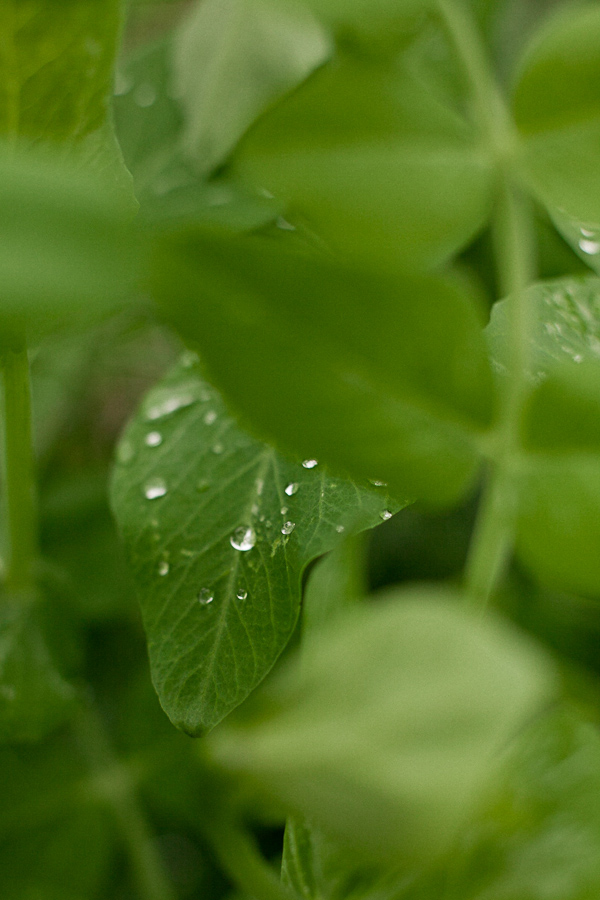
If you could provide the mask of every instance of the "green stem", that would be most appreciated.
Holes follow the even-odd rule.
[[[35,469],[32,435],[32,420],[30,377],[27,349],[16,351],[6,351],[1,358],[3,393],[3,439],[4,447],[3,462],[5,518],[7,534],[6,586],[11,592],[32,590],[34,584],[34,564],[37,557],[37,523]]]
[[[235,824],[221,817],[213,817],[204,830],[205,835],[224,870],[245,896],[263,900],[291,900],[290,895],[271,866],[265,862],[250,835]]]
[[[90,704],[82,709],[75,723],[76,735],[83,754],[87,758],[92,774],[92,791],[110,810],[117,824],[128,853],[140,900],[175,900],[175,895],[144,814],[135,795],[135,781],[127,767],[115,755],[100,717]]]

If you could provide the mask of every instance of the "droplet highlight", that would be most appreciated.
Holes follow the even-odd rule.
[[[298,491],[299,485],[298,483],[289,483],[285,488],[285,494],[289,496],[293,495]]]
[[[203,420],[206,425],[211,425],[215,422],[217,418],[217,414],[214,410],[210,410],[204,415]]]
[[[390,511],[386,509],[387,510],[383,510],[380,514],[380,518],[384,521],[391,519],[393,514]]]
[[[161,560],[158,565],[158,574],[163,577],[169,574],[170,567],[169,562],[165,560]]]
[[[250,550],[255,546],[256,540],[256,535],[254,531],[251,527],[243,526],[239,526],[230,537],[230,543],[233,548],[239,551],[246,552]]]
[[[197,596],[197,600],[199,604],[204,606],[208,605],[213,602],[214,598],[214,594],[210,589],[206,588],[202,588],[199,592]]]
[[[149,447],[155,447],[160,446],[163,440],[162,434],[157,431],[151,431],[146,435],[145,440],[145,444]]]
[[[307,459],[302,462],[302,466],[307,469],[311,469],[315,468],[318,464],[318,461],[315,459]]]
[[[167,487],[165,481],[159,477],[146,483],[144,487],[144,494],[147,500],[152,500],[165,496],[167,492]]]
[[[288,535],[292,533],[297,525],[294,522],[288,521],[284,523],[281,529],[281,533],[284,535]]]
[[[242,600],[248,599],[247,598],[248,594],[249,593],[245,590],[239,589],[236,594],[237,599]]]

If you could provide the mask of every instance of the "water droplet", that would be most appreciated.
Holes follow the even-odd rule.
[[[383,481],[379,480],[369,479],[370,482],[373,486],[378,487],[387,487],[387,483]]]
[[[159,446],[162,442],[163,438],[160,432],[156,431],[151,431],[146,435],[145,440],[145,444],[149,447],[155,447]]]
[[[298,483],[291,483],[286,486],[285,491],[286,495],[291,496],[295,494],[298,491],[299,485]]]
[[[393,517],[391,516],[393,515],[388,509],[384,510],[380,513],[380,518],[384,521],[386,521]]]
[[[190,393],[183,393],[178,395],[176,394],[168,396],[164,399],[154,403],[147,408],[146,413],[146,419],[152,421],[156,420],[171,414],[196,402],[196,398]]]
[[[573,356],[573,360],[577,363],[581,363],[583,360],[583,356],[580,354],[576,354]]]
[[[117,447],[117,458],[120,464],[127,464],[131,462],[135,455],[135,449],[131,441],[127,440],[122,440]]]
[[[582,235],[583,236],[587,238],[593,238],[595,234],[596,233],[592,230],[582,227],[581,226],[580,231]]]
[[[256,484],[256,492],[258,496],[261,496],[263,491],[264,485],[264,479],[257,479]]]
[[[205,606],[211,603],[214,599],[214,595],[212,591],[208,588],[203,588],[198,592],[197,599],[200,604]]]
[[[165,481],[161,478],[155,478],[147,483],[144,488],[144,494],[146,498],[150,500],[162,497],[167,494],[167,487]]]
[[[198,481],[197,486],[197,490],[201,493],[205,492],[209,489],[210,485],[209,480],[208,482],[206,479],[202,479]]]
[[[336,532],[340,534],[344,532],[345,530],[345,526],[341,525],[337,525],[339,526],[336,526]]]
[[[213,410],[209,410],[204,416],[203,420],[206,425],[210,425],[214,423],[217,418],[217,413]]]
[[[288,508],[284,506],[280,509],[281,515],[285,516],[287,514],[288,510]]]
[[[288,535],[292,533],[296,526],[294,522],[288,521],[284,523],[281,529],[281,534]]]
[[[134,96],[134,100],[137,105],[142,108],[146,108],[152,106],[156,99],[156,89],[149,83],[146,82],[141,84],[135,89]]]
[[[252,505],[251,510],[251,514],[255,516],[258,515],[259,511],[259,507],[256,503]]]
[[[115,79],[114,96],[122,96],[128,93],[133,86],[133,82],[131,78],[127,76],[122,72],[117,71]]]
[[[213,445],[212,450],[213,454],[219,455],[223,453],[224,448],[222,443],[218,442]]]
[[[162,560],[158,565],[158,574],[161,576],[165,576],[169,573],[170,567],[168,561]]]
[[[237,591],[236,595],[238,600],[243,600],[247,599],[248,593],[246,590],[241,589]]]
[[[318,461],[315,459],[307,459],[302,462],[302,466],[307,469],[311,469],[315,468],[318,464]]]
[[[251,527],[243,526],[239,526],[230,537],[230,544],[235,549],[243,552],[251,550],[255,546],[256,540],[256,535],[254,531]]]
[[[296,231],[296,227],[284,218],[281,216],[279,216],[276,221],[276,225],[279,229],[287,231]]]
[[[579,242],[579,246],[581,250],[585,253],[589,255],[596,255],[600,253],[600,244],[599,242],[583,238]]]

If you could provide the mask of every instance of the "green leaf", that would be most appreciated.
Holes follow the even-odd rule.
[[[470,816],[478,809],[498,772],[504,744],[554,692],[553,667],[539,650],[505,624],[490,617],[483,622],[459,607],[457,595],[429,588],[391,592],[376,603],[359,607],[303,648],[301,662],[295,661],[207,739],[208,752],[225,770],[245,779],[257,790],[309,818],[368,858],[413,866],[432,861],[449,846]]]
[[[553,455],[572,452],[600,453],[600,359],[583,361],[575,367],[571,360],[553,369],[528,398],[523,413],[522,441],[525,449],[533,453],[539,452]]]
[[[372,527],[401,506],[390,501],[385,491],[330,478],[319,465],[302,466],[283,458],[239,429],[216,392],[201,379],[198,369],[188,359],[148,395],[121,442],[112,488],[113,508],[122,531],[141,600],[154,683],[165,711],[177,726],[193,735],[212,727],[244,699],[266,675],[289,640],[298,618],[303,570],[310,561],[340,543],[345,535]]]
[[[0,604],[0,743],[38,740],[61,724],[74,709],[75,692],[59,672],[49,649],[38,604],[22,597],[12,599],[4,595]]]
[[[477,439],[493,417],[492,383],[476,303],[455,281],[406,275],[397,276],[340,265],[331,260],[292,249],[285,241],[204,233],[197,230],[173,236],[154,252],[155,272],[154,290],[170,320],[178,325],[186,340],[198,342],[214,379],[254,428],[302,458],[317,457],[340,471],[388,482],[394,496],[417,496],[435,504],[452,503],[471,486],[478,467]]]
[[[553,211],[579,220],[600,222],[600,179],[597,162],[600,130],[600,12],[596,4],[583,4],[578,7],[559,10],[540,30],[526,52],[514,93],[513,107],[517,125],[525,138],[524,153],[522,162],[525,175],[536,195]]]
[[[341,56],[311,76],[305,84],[263,116],[244,138],[233,162],[240,174],[256,187],[267,190],[286,205],[286,215],[292,223],[303,222],[323,239],[332,250],[390,266],[399,260],[411,267],[431,267],[445,260],[467,244],[484,225],[490,213],[494,187],[494,167],[478,144],[476,134],[463,118],[437,100],[435,94],[404,68],[375,66],[370,60],[359,60]]]
[[[302,615],[303,636],[317,633],[334,617],[356,603],[366,592],[366,547],[361,536],[345,539],[341,544],[316,563],[310,574],[304,593]]]
[[[174,41],[173,90],[183,106],[185,118],[182,140],[183,149],[199,173],[209,173],[225,160],[245,131],[265,108],[300,83],[331,54],[331,45],[328,36],[303,5],[280,0],[203,0],[194,6],[179,28]]]
[[[0,343],[6,344],[25,335],[31,342],[50,331],[83,326],[118,309],[126,299],[133,286],[139,249],[131,221],[131,209],[128,201],[115,191],[113,182],[92,175],[49,153],[35,153],[22,149],[13,154],[5,147],[0,149]]]
[[[120,3],[116,0],[63,0],[59,3],[37,0],[3,0],[0,9],[0,31],[2,35],[2,50],[0,57],[0,133],[12,138],[23,137],[32,139],[77,140],[103,126],[106,120],[108,99],[112,91],[112,72],[120,21]]]

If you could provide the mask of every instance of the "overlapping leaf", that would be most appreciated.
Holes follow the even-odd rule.
[[[213,726],[246,697],[271,668],[292,634],[298,616],[302,572],[309,561],[339,543],[346,534],[374,526],[396,509],[382,488],[368,488],[328,476],[321,465],[308,460],[305,466],[288,461],[238,428],[215,391],[203,382],[196,367],[182,365],[151,392],[124,436],[112,486],[113,506],[125,540],[140,594],[154,682],[163,706],[175,724],[193,735]]]

